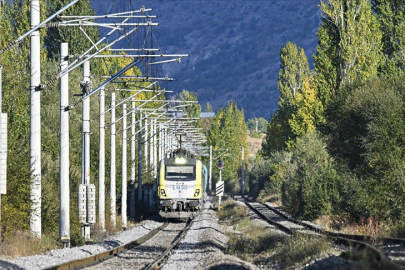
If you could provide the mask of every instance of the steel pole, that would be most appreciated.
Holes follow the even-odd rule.
[[[138,201],[141,206],[142,200],[142,159],[143,161],[142,152],[142,113],[140,113],[139,127],[138,142],[139,143],[138,146]]]
[[[154,153],[153,149],[154,147],[153,140],[152,136],[154,135],[154,119],[151,119],[150,122],[150,132],[149,141],[148,138],[144,138],[147,140],[148,140],[150,146],[149,149],[150,153],[149,158],[149,162],[151,171],[150,172],[153,177],[154,165]]]
[[[111,138],[110,143],[111,155],[110,153],[111,158],[110,163],[110,197],[111,201],[110,201],[111,223],[114,228],[116,225],[116,146],[115,135],[116,131],[115,120],[115,92],[111,93],[111,107],[113,108],[111,111],[111,125],[110,132]]]
[[[148,133],[148,120],[145,116],[145,129],[144,127],[145,135],[144,148],[145,168],[147,171],[148,167],[148,136],[149,136]]]
[[[103,113],[105,110],[105,90],[103,87],[100,91],[100,106],[99,110],[100,114],[99,127],[99,210],[99,225],[102,230],[105,230],[105,116]]]
[[[163,136],[162,125],[160,122],[159,127],[159,154],[158,165],[160,161],[162,159],[163,145]]]
[[[41,130],[40,107],[40,79],[41,75],[40,64],[40,52],[41,48],[40,41],[40,34],[38,30],[31,33],[30,60],[31,65],[30,90],[30,160],[31,182],[30,199],[31,203],[30,208],[30,231],[32,235],[41,238]],[[31,29],[35,28],[40,22],[40,0],[31,0]]]
[[[135,219],[135,180],[136,174],[135,167],[135,163],[136,155],[135,157],[136,150],[135,125],[136,121],[135,112],[136,107],[135,106],[135,99],[132,99],[131,103],[132,107],[131,118],[131,168],[130,189],[130,204],[129,215],[131,219]]]
[[[127,133],[126,129],[127,125],[127,117],[124,117],[122,121],[122,126],[123,130],[122,135],[122,185],[121,206],[121,212],[122,226],[125,230],[127,227]],[[123,104],[123,115],[126,115],[127,108],[127,104]]]
[[[209,168],[209,190],[211,194],[212,190],[212,146],[210,146],[210,160],[209,165],[210,163]]]
[[[59,228],[60,238],[65,248],[70,246],[70,207],[69,184],[69,168],[70,164],[69,157],[69,109],[68,111],[69,103],[69,86],[68,73],[60,78],[60,213]],[[61,43],[61,69],[62,69],[68,66],[68,43]]]
[[[244,147],[242,147],[242,165],[241,169],[242,185],[242,194],[244,194],[245,181],[244,180]]]
[[[153,146],[153,153],[154,151],[153,158],[154,174],[154,178],[158,177],[157,176],[157,135],[157,121],[158,120],[154,119],[154,129]]]
[[[2,110],[2,74],[3,66],[0,66],[0,116],[1,118]],[[0,229],[1,227],[1,199],[2,189],[1,191],[2,185],[2,180],[1,171],[2,173],[1,158],[0,161]],[[0,117],[0,157],[2,157],[2,153],[6,150],[2,148],[2,122]],[[1,17],[1,12],[0,15]],[[1,236],[0,239],[1,241]]]
[[[83,100],[83,108],[82,112],[83,118],[82,117],[83,126],[82,133],[83,143],[84,149],[82,149],[83,153],[82,158],[83,156],[83,162],[82,160],[83,167],[82,171],[85,175],[82,175],[82,183],[86,185],[90,185],[90,98],[88,98]],[[86,84],[90,84],[90,62],[86,61],[83,65],[83,80]],[[90,239],[90,224],[85,223],[84,228],[84,236],[85,240]],[[88,87],[85,87],[85,91],[84,95],[87,95],[89,91]]]

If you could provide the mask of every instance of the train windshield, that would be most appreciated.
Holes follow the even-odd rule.
[[[191,180],[195,179],[195,166],[166,166],[166,179],[168,180],[173,179]]]

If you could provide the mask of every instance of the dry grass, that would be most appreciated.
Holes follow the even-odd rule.
[[[259,197],[258,195],[257,201],[263,204],[263,203],[267,202],[271,202],[273,205],[273,206],[277,207],[281,206],[281,199],[280,195],[276,194],[270,194],[272,195],[265,194],[261,192],[260,191]]]
[[[29,232],[21,231],[17,231],[11,235],[5,236],[0,246],[0,259],[10,259],[18,257],[29,256],[44,253],[48,251],[53,249],[57,249],[62,247],[60,242],[56,241],[57,237],[53,236],[42,235],[42,240],[31,236]]]
[[[247,208],[243,206],[237,205],[234,202],[231,198],[225,198],[221,203],[221,210],[217,212],[217,217],[221,220],[229,220],[230,222],[234,222],[238,220],[239,220],[247,215]]]
[[[0,259],[9,259],[34,255],[42,254],[50,250],[63,248],[62,244],[59,240],[59,235],[42,235],[41,239],[36,238],[31,236],[29,232],[21,231],[17,231],[13,233],[5,236],[0,246]],[[103,240],[109,236],[122,230],[121,217],[117,215],[117,226],[113,227],[110,221],[106,221],[106,229],[103,230],[96,224],[91,227],[91,237],[94,242],[98,242]],[[128,227],[137,225],[138,224],[132,221],[128,221]],[[84,239],[77,244],[81,245],[85,243]]]
[[[260,223],[253,222],[247,215],[247,211],[246,207],[238,205],[232,200],[224,200],[224,210],[218,211],[217,215],[221,223],[232,226],[234,231],[226,234],[229,238],[227,252],[240,258],[258,265],[264,264],[269,265],[277,263],[282,269],[299,264],[305,263],[313,258],[329,251],[330,247],[326,238],[302,235],[298,235],[289,237],[274,233],[267,229]],[[273,199],[276,197],[266,198]]]
[[[309,235],[299,234],[289,237],[285,237],[282,241],[278,243],[278,251],[274,258],[275,261],[279,262],[279,264],[282,269],[292,266],[298,266],[315,258],[323,254],[325,254],[330,250],[330,246],[328,242],[326,237],[315,236]]]
[[[99,242],[105,239],[109,236],[121,231],[123,231],[122,223],[120,214],[119,216],[118,214],[116,217],[116,226],[114,227],[111,222],[110,220],[106,220],[105,229],[106,230],[102,230],[98,223],[94,224],[91,229],[91,237],[94,242]],[[127,223],[127,227],[130,228],[130,227],[138,225],[139,223],[128,219]]]
[[[249,146],[249,151],[251,154],[255,154],[259,150],[262,148],[262,142],[265,135],[266,134],[262,133],[261,134],[260,138],[252,138],[252,137],[248,135],[247,141]]]
[[[321,226],[326,230],[331,231],[338,231],[347,234],[361,235],[365,235],[379,237],[396,237],[400,235],[405,235],[405,229],[401,230],[401,226],[397,227],[397,226],[390,225],[386,222],[379,221],[378,219],[370,218],[362,218],[357,222],[350,222],[343,218],[338,216],[331,216],[325,215],[315,220],[315,223]]]

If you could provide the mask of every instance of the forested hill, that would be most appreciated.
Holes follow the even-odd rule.
[[[221,1],[202,1],[166,0],[162,1],[110,0],[92,0],[92,5],[98,14],[104,14],[108,11],[122,10],[132,4],[135,9],[142,7],[153,8],[151,14],[160,16],[153,22],[159,22],[160,26],[154,28],[154,33],[163,53],[189,53],[192,57],[183,59],[181,64],[167,64],[163,66],[160,75],[168,75],[179,80],[169,85],[170,89],[178,92],[184,89],[198,93],[199,100],[203,105],[209,101],[213,106],[214,110],[227,105],[229,100],[236,100],[239,107],[244,107],[246,119],[260,117],[268,118],[277,108],[278,97],[277,80],[280,63],[279,50],[289,41],[296,43],[300,47],[304,48],[309,62],[317,44],[316,32],[320,22],[319,0],[305,0],[289,1],[279,0],[257,1]]]

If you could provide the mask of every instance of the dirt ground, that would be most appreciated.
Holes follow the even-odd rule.
[[[259,138],[253,138],[248,135],[248,139],[249,150],[251,154],[256,154],[258,150],[260,150],[262,147],[262,141],[265,136],[265,134],[263,133],[261,133],[261,137]]]

